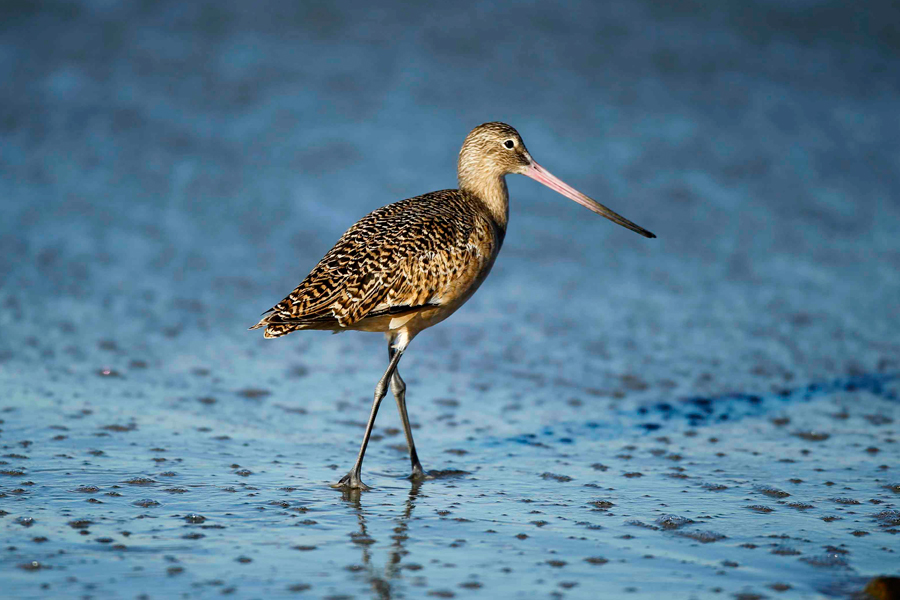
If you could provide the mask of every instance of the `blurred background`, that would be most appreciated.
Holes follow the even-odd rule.
[[[651,242],[613,226],[525,179],[511,177],[511,224],[503,252],[488,283],[459,316],[432,333],[458,342],[460,327],[474,325],[493,338],[503,329],[510,353],[533,341],[534,365],[566,361],[561,346],[605,358],[594,366],[620,373],[639,359],[673,380],[678,360],[694,381],[712,375],[727,389],[731,376],[782,367],[809,377],[852,369],[871,372],[897,355],[900,246],[896,234],[900,209],[900,119],[896,110],[900,83],[900,28],[896,3],[798,2],[590,2],[560,7],[543,3],[450,3],[438,6],[396,3],[88,2],[3,2],[0,64],[0,196],[3,206],[0,260],[2,355],[27,358],[22,339],[50,336],[67,321],[84,337],[111,337],[123,344],[205,345],[223,335],[244,348],[260,341],[243,329],[295,286],[346,228],[370,210],[401,198],[455,186],[455,158],[466,132],[483,121],[504,120],[519,129],[534,156],[557,175],[659,235]],[[573,338],[574,326],[591,339]]]
[[[800,370],[806,376],[850,369],[869,371],[897,354],[900,247],[896,234],[900,209],[900,125],[896,108],[900,83],[900,20],[893,2],[810,2],[590,2],[560,8],[546,3],[421,5],[353,3],[3,2],[0,91],[2,234],[1,261],[3,356],[22,356],[22,338],[43,338],[67,320],[85,336],[113,337],[133,345],[183,333],[179,347],[225,336],[251,346],[258,340],[243,328],[295,286],[346,228],[369,210],[404,197],[455,186],[455,158],[466,132],[483,121],[503,120],[518,128],[536,158],[564,179],[659,235],[652,243],[603,221],[529,181],[513,176],[510,232],[492,278],[456,320],[541,343],[534,360],[542,364],[563,346],[652,361],[663,373],[689,354],[684,369],[734,357],[718,385],[754,368]],[[579,345],[568,329],[590,330],[592,340]],[[454,338],[452,321],[433,333]],[[650,335],[634,348],[628,340]]]
[[[686,398],[818,389],[851,375],[879,382],[900,372],[900,5],[893,1],[775,0],[544,2],[322,2],[4,1],[0,4],[0,387],[7,440],[39,440],[16,451],[38,485],[19,507],[72,507],[66,453],[84,460],[79,478],[101,486],[149,472],[150,446],[168,444],[185,461],[176,471],[198,485],[238,464],[266,463],[273,491],[298,471],[270,465],[272,453],[307,462],[299,484],[333,514],[336,531],[356,523],[323,485],[352,462],[373,388],[388,359],[381,336],[305,332],[270,342],[246,328],[297,285],[350,224],[380,205],[454,185],[457,152],[469,130],[494,119],[516,126],[535,159],[560,178],[659,236],[651,241],[616,226],[528,179],[510,176],[510,229],[492,275],[454,317],[416,338],[402,364],[425,468],[453,463],[468,472],[489,464],[498,481],[530,498],[548,498],[562,481],[501,472],[508,440],[541,426],[574,425],[585,472],[566,471],[577,478],[605,476],[587,465],[613,461],[582,426],[601,415],[635,427],[639,407]],[[369,451],[364,480],[382,488],[407,471],[396,451],[377,445]],[[780,439],[766,465],[733,464],[733,477],[764,482],[776,457],[800,455],[797,438]],[[212,486],[205,509],[158,496],[170,512],[239,510]],[[45,425],[75,410],[68,433],[53,447]],[[84,553],[64,517],[45,534]],[[696,551],[675,541],[671,568]],[[105,505],[109,519],[127,518],[136,508]],[[624,568],[620,587],[650,579]],[[99,447],[108,432],[107,461],[82,453]],[[502,442],[464,458],[486,435]],[[378,427],[398,425],[394,408],[385,408]],[[504,519],[535,519],[503,504]],[[808,527],[784,515],[776,530]],[[236,459],[216,454],[229,435]],[[747,523],[733,517],[735,549]],[[859,551],[856,568],[882,564]],[[520,468],[548,469],[537,454]],[[845,446],[836,446],[828,461],[849,455]],[[634,499],[652,491],[631,487],[625,495]],[[216,574],[196,565],[196,581]],[[725,511],[722,494],[707,509]],[[707,476],[722,460],[709,455]],[[746,513],[736,494],[733,516]],[[639,486],[638,479],[603,486]],[[696,564],[719,564],[712,554]]]

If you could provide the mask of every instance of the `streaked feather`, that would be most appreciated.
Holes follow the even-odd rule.
[[[351,327],[371,316],[381,316],[441,303],[452,288],[459,274],[470,269],[475,264],[492,260],[502,241],[502,233],[490,219],[480,200],[472,194],[458,190],[444,190],[400,201],[373,211],[350,228],[292,293],[280,302],[251,329],[265,327],[265,337],[276,337],[301,329],[341,329]]]

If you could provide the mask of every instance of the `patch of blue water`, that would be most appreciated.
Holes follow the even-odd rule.
[[[777,391],[770,394],[746,394],[735,392],[708,397],[688,397],[669,402],[656,402],[649,405],[622,409],[607,417],[603,422],[595,421],[564,423],[551,427],[545,427],[536,433],[525,433],[499,440],[487,439],[483,442],[488,445],[509,442],[528,445],[540,445],[545,438],[554,438],[557,443],[572,444],[575,439],[608,438],[618,435],[621,428],[631,426],[642,429],[651,434],[662,429],[665,422],[674,421],[693,427],[701,427],[763,415],[776,411],[784,405],[801,402],[808,402],[840,392],[866,392],[875,397],[894,402],[898,401],[898,390],[885,385],[900,379],[900,374],[859,374]],[[658,421],[633,423],[652,417]]]

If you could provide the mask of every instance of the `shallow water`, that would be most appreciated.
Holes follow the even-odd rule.
[[[0,46],[0,328],[0,571],[9,597],[479,597],[851,598],[875,575],[897,575],[900,546],[900,312],[898,87],[900,67],[888,1],[859,12],[841,3],[586,3],[567,13],[549,5],[460,7],[261,5],[218,3],[4,3]],[[401,363],[419,455],[433,478],[412,484],[400,422],[390,397],[383,403],[362,475],[373,491],[348,496],[328,487],[351,466],[387,352],[379,336],[306,332],[270,342],[245,329],[301,279],[348,225],[378,205],[452,184],[456,152],[468,129],[491,118],[517,126],[534,156],[556,174],[660,236],[645,241],[528,182],[510,177],[512,223],[494,271],[476,295],[453,318],[416,338]]]
[[[215,371],[169,377],[149,365],[114,376],[85,372],[80,389],[91,389],[91,399],[58,401],[70,383],[50,381],[13,388],[4,409],[3,522],[7,548],[2,561],[15,597],[39,597],[47,593],[73,595],[204,596],[232,592],[252,598],[304,591],[315,596],[436,597],[655,596],[663,589],[682,595],[764,593],[848,596],[872,576],[896,569],[900,515],[896,424],[900,417],[897,376],[857,377],[760,396],[680,399],[665,403],[600,400],[560,402],[556,416],[537,428],[521,422],[530,413],[540,414],[547,393],[523,392],[517,406],[477,417],[468,402],[439,398],[413,411],[422,458],[435,471],[432,479],[414,484],[406,480],[407,463],[393,410],[382,413],[363,475],[374,491],[347,495],[327,487],[351,462],[365,407],[332,405],[307,409],[275,400],[292,387],[288,381],[264,393],[244,390],[216,399],[197,396],[217,379]]]

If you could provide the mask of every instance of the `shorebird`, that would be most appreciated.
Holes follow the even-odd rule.
[[[420,332],[446,319],[470,298],[488,275],[501,248],[507,227],[509,203],[505,175],[521,174],[534,179],[596,213],[649,239],[656,236],[559,180],[532,158],[516,129],[506,124],[494,121],[477,126],[466,136],[457,161],[459,189],[438,191],[392,203],[372,212],[350,227],[293,292],[265,313],[262,319],[250,329],[265,328],[264,337],[275,338],[301,329],[382,332],[388,339],[389,365],[375,387],[373,404],[357,459],[350,471],[332,487],[348,489],[369,489],[361,480],[362,463],[381,401],[389,386],[396,399],[410,455],[413,480],[426,477],[415,448],[406,405],[406,387],[397,366],[411,340]]]

